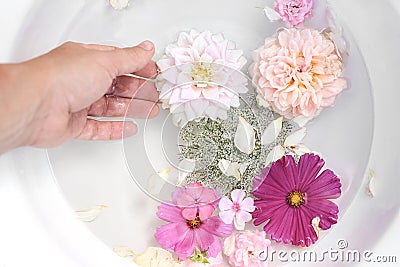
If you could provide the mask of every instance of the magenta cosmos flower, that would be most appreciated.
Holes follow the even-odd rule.
[[[186,220],[182,215],[182,210],[178,207],[163,203],[158,208],[157,214],[159,218],[170,223],[157,228],[155,237],[160,245],[165,249],[173,251],[177,254],[179,258],[184,259],[190,257],[194,252],[196,245],[202,252],[207,251],[207,257],[216,257],[222,250],[221,242],[218,237],[228,237],[233,230],[233,226],[230,224],[226,224],[216,215],[205,220],[201,220],[198,215],[194,220]]]
[[[215,189],[203,187],[200,183],[193,183],[185,187],[178,188],[173,192],[172,197],[172,202],[182,209],[182,215],[185,219],[190,220],[194,220],[198,216],[202,220],[208,219],[212,214],[217,206],[218,200],[220,196]]]
[[[317,241],[318,237],[312,225],[312,220],[318,216],[320,219],[319,227],[324,230],[328,229],[337,222],[339,209],[337,205],[327,199],[339,198],[341,191],[341,184],[339,179],[331,170],[327,169],[319,174],[325,162],[319,156],[312,154],[304,154],[296,165],[293,156],[288,155],[273,163],[269,169],[264,169],[263,173],[257,178],[264,179],[255,189],[253,193],[255,197],[260,199],[255,201],[256,210],[253,212],[254,224],[257,226],[268,220],[268,223],[264,227],[265,232],[271,235],[271,239],[287,244],[291,243],[294,245],[309,246]]]
[[[311,0],[275,0],[274,4],[275,10],[279,13],[282,18],[287,24],[289,26],[297,27],[302,26],[305,19],[311,16],[313,1]]]

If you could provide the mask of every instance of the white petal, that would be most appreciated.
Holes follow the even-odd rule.
[[[367,189],[367,192],[370,197],[374,197],[375,195],[374,185],[375,183],[375,172],[372,168],[371,170],[370,168],[369,173]]]
[[[134,257],[136,254],[128,247],[116,247],[114,248],[113,249],[113,250],[117,255],[121,257],[126,258]]]
[[[104,208],[107,208],[107,206],[103,205],[98,205],[86,209],[80,210],[75,212],[77,218],[82,221],[85,222],[91,222],[95,220],[97,218]]]
[[[158,195],[161,191],[163,187],[168,181],[170,176],[171,170],[170,168],[167,168],[162,171],[156,173],[152,175],[148,178],[147,185],[147,189],[150,194],[153,194]]]
[[[312,153],[312,151],[307,147],[303,144],[299,144],[295,146],[293,146],[295,147],[291,149],[294,153],[300,156],[307,153]]]
[[[251,154],[253,151],[255,147],[255,133],[254,129],[243,117],[239,116],[239,121],[235,135],[234,142],[235,146],[242,152],[247,154]]]
[[[320,237],[320,232],[321,228],[319,227],[320,219],[319,217],[314,217],[316,218],[313,218],[312,222],[312,226],[318,238]]]
[[[178,168],[180,169],[178,170],[179,174],[178,173],[179,179],[177,185],[181,185],[185,179],[190,173],[194,171],[196,161],[191,159],[184,159],[181,161],[180,162]]]
[[[279,146],[274,147],[270,152],[267,157],[266,160],[265,166],[267,166],[271,163],[281,158],[285,154],[285,150],[281,145],[277,145]]]
[[[147,266],[174,266],[175,263],[177,263],[173,258],[172,253],[161,248],[155,247],[148,247],[144,253],[137,255],[137,256],[134,260],[134,262],[138,265],[142,267]]]
[[[284,147],[296,146],[297,145],[301,143],[306,134],[306,128],[303,127],[298,130],[294,132],[288,136],[287,137],[284,143]]]
[[[221,159],[218,164],[219,168],[220,168],[221,172],[227,176],[231,176],[237,178],[235,179],[241,180],[241,169],[245,168],[240,164],[236,162],[233,163],[227,160],[223,159]],[[245,167],[246,169],[247,167],[247,163]]]
[[[241,224],[239,224],[236,217],[234,217],[234,225],[236,229],[237,230],[241,231],[244,230],[245,226],[245,223]]]
[[[267,6],[264,8],[264,12],[265,14],[271,22],[278,21],[282,19],[279,13],[277,12],[273,9]]]
[[[281,131],[282,127],[283,117],[279,117],[279,118],[270,123],[265,130],[262,135],[261,140],[262,145],[267,145],[275,141]]]
[[[116,10],[121,10],[127,7],[128,7],[130,0],[109,0],[110,5]]]
[[[270,107],[268,103],[261,97],[263,96],[257,95],[256,99],[258,106],[268,108]]]

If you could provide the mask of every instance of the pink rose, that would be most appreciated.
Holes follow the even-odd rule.
[[[253,79],[253,83],[257,86],[257,92],[260,96],[272,110],[284,116],[289,119],[300,117],[310,119],[318,115],[323,108],[333,105],[338,94],[342,92],[347,86],[346,80],[341,77],[343,66],[341,58],[337,54],[334,42],[324,35],[316,30],[291,28],[280,30],[275,38],[270,38],[266,40],[265,44],[255,51],[254,56],[254,63],[250,68],[250,73]]]
[[[313,0],[275,0],[275,10],[279,13],[282,18],[289,26],[296,27],[302,26],[305,19],[311,16],[311,13],[313,4]]]
[[[223,252],[228,258],[229,264],[234,267],[264,267],[268,266],[268,261],[260,259],[260,254],[267,253],[271,243],[270,239],[266,239],[266,235],[264,231],[254,231],[245,231],[233,234],[224,240],[224,248]]]

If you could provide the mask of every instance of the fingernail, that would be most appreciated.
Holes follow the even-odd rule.
[[[149,41],[145,41],[141,42],[138,46],[148,51],[151,51],[154,47],[153,43]]]

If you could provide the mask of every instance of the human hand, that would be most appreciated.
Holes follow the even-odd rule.
[[[8,143],[12,143],[10,148],[22,145],[29,145],[39,147],[53,147],[73,138],[91,140],[106,140],[122,138],[122,133],[126,136],[135,134],[137,130],[136,125],[131,122],[107,122],[88,119],[87,116],[102,117],[124,117],[151,118],[157,115],[158,109],[156,103],[159,97],[154,84],[138,79],[119,75],[130,73],[149,78],[157,74],[156,65],[151,59],[154,54],[154,45],[147,40],[136,47],[122,49],[108,46],[92,45],[68,42],[42,56],[26,62],[8,66],[7,75],[8,79],[1,80],[0,103],[7,102],[8,109],[0,108],[0,114],[6,116],[11,114],[18,123],[1,123],[0,130],[8,131]],[[16,98],[20,103],[14,103]]]

